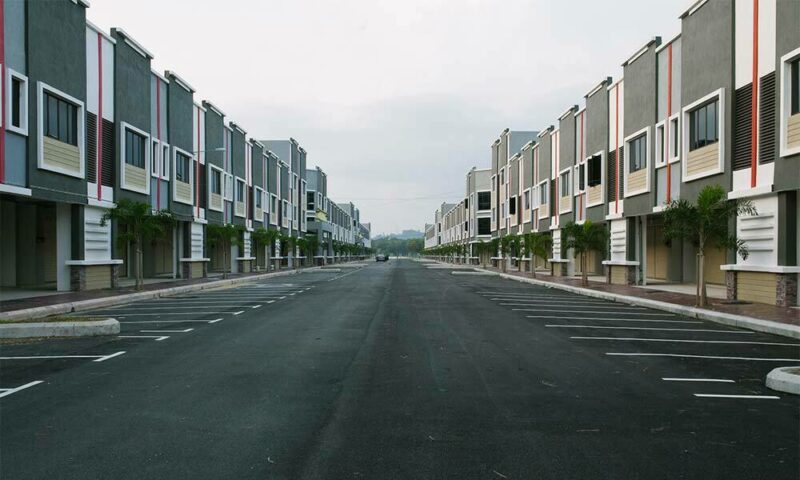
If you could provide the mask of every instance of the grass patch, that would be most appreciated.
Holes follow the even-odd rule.
[[[58,316],[55,316],[33,319],[0,320],[0,324],[9,324],[32,323],[52,323],[75,322],[85,322],[106,320],[114,317],[102,317],[80,316],[67,316],[62,315]]]

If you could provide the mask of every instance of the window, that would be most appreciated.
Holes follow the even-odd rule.
[[[125,163],[141,169],[145,169],[145,163],[146,151],[145,147],[146,143],[146,138],[142,135],[130,129],[125,128]]]
[[[491,207],[491,192],[478,192],[478,210],[489,210]]]
[[[718,105],[719,100],[716,99],[711,102],[704,105],[690,112],[690,137],[689,150],[692,151],[719,142],[717,125]]]
[[[181,152],[176,151],[175,162],[175,176],[176,180],[185,183],[190,183],[190,170],[191,158]]]
[[[559,179],[559,193],[561,197],[565,197],[570,195],[570,185],[569,178],[570,180],[569,170],[560,174]]]
[[[315,193],[313,192],[307,192],[307,210],[312,210],[314,207]]]
[[[8,68],[8,77],[10,80],[10,91],[8,119],[8,129],[15,132],[26,136],[28,132],[28,81],[26,77],[17,73]]]
[[[245,193],[245,183],[244,181],[240,179],[236,179],[236,202],[244,203]]]
[[[583,164],[578,166],[578,190],[582,192],[585,188],[585,173],[587,166],[586,162]]]
[[[541,183],[539,190],[540,194],[539,199],[539,205],[547,205],[549,202],[549,185],[546,180],[545,182]]]
[[[261,209],[262,207],[262,194],[260,190],[261,189],[256,188],[256,192],[254,196],[255,206],[256,209]]]
[[[526,191],[525,193],[524,191],[524,208],[525,210],[529,210],[530,208],[530,191]]]
[[[629,172],[632,173],[643,169],[646,167],[647,157],[646,158],[647,137],[645,133],[629,141],[628,150],[629,156],[628,160],[629,168]]]
[[[669,136],[670,138],[670,147],[669,158],[673,159],[678,157],[680,152],[679,148],[680,146],[679,142],[680,138],[679,121],[678,116],[670,120]]]
[[[469,200],[467,197],[464,201],[464,209],[467,210],[469,209]]]
[[[152,144],[151,155],[152,162],[151,163],[151,175],[158,177],[159,175],[158,167],[159,163],[158,161],[159,157],[159,153],[160,149],[158,141],[153,140]]]
[[[211,173],[210,188],[212,194],[222,195],[222,172],[214,168],[210,169]]]
[[[490,235],[491,231],[490,218],[477,218],[478,226],[478,235]]]
[[[655,142],[656,140],[655,149],[655,165],[661,165],[665,164],[666,160],[665,153],[665,131],[663,125],[656,126]]]
[[[800,57],[790,63],[790,83],[791,81],[790,90],[790,115],[800,114]]]
[[[77,116],[78,110],[77,106],[49,92],[44,91],[44,134],[48,137],[74,146],[78,146],[78,121]],[[142,152],[145,145],[141,145]],[[145,168],[143,162],[141,168]]]
[[[509,201],[509,210],[508,214],[511,215],[515,215],[516,213],[516,197],[511,197]]]
[[[224,191],[223,189],[224,196],[225,201],[233,201],[233,175],[228,173],[224,173]]]
[[[586,162],[587,176],[587,183],[588,187],[593,187],[602,184],[602,159],[601,155],[594,155]]]
[[[504,171],[502,168],[500,171],[500,185],[505,184],[505,180]]]

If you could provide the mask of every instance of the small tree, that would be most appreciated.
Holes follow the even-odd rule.
[[[536,278],[536,259],[541,258],[546,259],[549,254],[552,243],[552,237],[543,233],[536,232],[525,235],[524,242],[526,253],[530,256],[531,270],[531,274],[533,278]]]
[[[506,272],[507,265],[506,256],[510,253],[512,245],[514,241],[512,237],[515,237],[512,235],[504,235],[506,236],[501,236],[499,240],[501,269],[502,272]]]
[[[315,261],[315,257],[318,252],[320,243],[317,236],[312,234],[305,237],[306,241],[306,255],[312,263]]]
[[[728,233],[730,221],[738,215],[756,215],[757,211],[749,200],[728,200],[725,190],[720,185],[708,185],[700,191],[695,205],[685,199],[674,200],[664,209],[664,236],[666,240],[685,239],[693,243],[697,247],[696,299],[697,306],[704,307],[708,305],[704,270],[705,264],[705,251],[710,245],[720,249],[733,250],[745,260],[749,253],[745,242]]]
[[[578,224],[571,222],[564,227],[564,233],[566,237],[566,248],[573,250],[575,258],[579,258],[581,269],[581,283],[583,287],[588,286],[587,257],[588,253],[592,251],[602,252],[606,249],[607,235],[606,229],[603,226],[587,220],[582,224]]]
[[[276,230],[270,230],[260,227],[254,231],[252,235],[253,239],[260,245],[266,247],[266,257],[265,261],[267,270],[270,270],[271,256],[271,250],[274,242],[279,236],[279,232]]]
[[[296,244],[297,239],[290,235],[280,234],[279,238],[280,240],[282,257],[287,258],[287,264],[288,262],[288,257],[287,253],[293,252]],[[293,267],[294,269],[294,262]]]
[[[101,225],[106,226],[109,220],[117,221],[121,225],[126,226],[126,232],[118,234],[117,239],[122,243],[131,242],[134,246],[135,284],[136,290],[141,290],[143,286],[143,245],[146,240],[157,240],[165,238],[165,234],[172,229],[177,221],[167,209],[154,212],[149,204],[122,199],[115,207],[107,211],[101,218]]]
[[[208,224],[206,230],[208,244],[213,247],[222,249],[223,259],[223,278],[227,279],[231,263],[228,258],[232,246],[235,245],[242,249],[243,244],[242,235],[244,227],[240,225],[228,224],[223,225],[213,224]]]

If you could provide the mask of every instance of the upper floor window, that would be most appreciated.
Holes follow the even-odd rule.
[[[559,193],[561,197],[570,195],[570,179],[569,170],[560,174],[559,179]]]
[[[478,210],[489,210],[491,207],[491,192],[478,192]]]
[[[45,90],[44,95],[44,134],[49,137],[74,146],[78,146],[78,122],[77,118],[78,106],[63,99]],[[144,161],[141,167],[144,168]]]
[[[539,192],[539,205],[547,205],[549,202],[549,185],[547,180],[540,185]]]
[[[716,99],[690,112],[690,127],[689,152],[715,143],[719,141],[718,126],[718,108],[719,100]]]
[[[629,141],[628,150],[629,157],[628,161],[629,165],[629,172],[632,173],[644,169],[647,165],[647,137],[645,133]]]
[[[800,57],[790,63],[790,77],[791,81],[790,92],[791,99],[790,103],[791,109],[791,115],[800,114]]]
[[[511,215],[515,215],[516,213],[516,197],[512,197],[509,201],[509,210],[508,214]]]
[[[142,135],[130,129],[125,129],[125,163],[144,170],[146,161],[146,138]]]
[[[237,178],[236,183],[236,202],[238,202],[243,203],[245,198],[245,182],[242,180]]]
[[[9,116],[8,115],[9,129],[10,130],[27,136],[28,124],[28,81],[26,77],[8,69],[10,81]]]
[[[261,192],[257,189],[255,196],[254,194],[255,208],[260,209],[262,208],[262,196]]]
[[[525,193],[524,191],[524,208],[525,210],[529,210],[530,208],[530,191],[526,191]]]
[[[601,155],[595,155],[590,157],[586,164],[587,174],[586,172],[587,179],[587,183],[588,187],[593,187],[602,184],[602,159]]]
[[[191,158],[188,156],[176,150],[175,171],[175,176],[176,180],[185,183],[190,183],[190,170]]]
[[[212,194],[222,195],[222,172],[216,169],[212,168],[211,170],[210,189]]]

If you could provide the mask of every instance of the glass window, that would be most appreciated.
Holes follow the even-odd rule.
[[[222,193],[222,173],[218,170],[211,168],[211,179],[210,183],[211,193],[219,195],[223,194]]]
[[[125,146],[126,150],[125,155],[125,163],[141,169],[145,169],[145,160],[146,150],[145,145],[146,140],[145,137],[130,129],[125,129]]]
[[[570,179],[569,171],[562,173],[559,177],[559,196],[564,197],[570,195],[570,188],[569,177]]]
[[[491,229],[490,218],[478,218],[478,235],[491,235]]]
[[[549,202],[548,188],[548,184],[546,181],[541,184],[539,191],[540,189],[540,195],[539,204],[542,205],[547,205]]]
[[[175,169],[175,176],[176,180],[185,183],[190,183],[190,157],[180,152],[176,152]]]
[[[587,165],[588,164],[583,164],[578,167],[578,172],[579,176],[578,183],[578,189],[581,191],[585,189],[585,173]]]
[[[525,210],[531,209],[530,208],[530,192],[528,191],[527,190],[524,194],[524,206]]]
[[[632,173],[641,170],[647,166],[646,163],[647,159],[646,154],[646,149],[647,141],[646,134],[642,134],[629,142],[628,150],[629,156],[629,172]]]
[[[594,155],[588,160],[586,164],[587,172],[587,186],[592,187],[602,184],[602,159],[601,155]]]
[[[690,113],[690,144],[689,149],[692,151],[718,142],[718,130],[717,126],[718,104],[718,100],[717,99],[696,109]]]
[[[489,210],[491,207],[491,192],[478,192],[478,210]]]
[[[655,162],[657,165],[665,163],[665,150],[666,146],[664,142],[665,138],[665,134],[664,125],[656,127],[656,137],[655,158],[656,158]]]
[[[516,213],[516,197],[511,197],[509,201],[509,215],[515,215]]]
[[[163,179],[169,179],[169,170],[170,172],[169,165],[169,146],[165,145],[162,145],[162,154],[161,159],[162,169],[161,174]]]
[[[44,92],[44,99],[45,135],[49,137],[72,145],[77,146],[77,113],[78,107],[48,92]]]
[[[236,201],[239,202],[243,203],[244,201],[245,183],[237,178],[236,185]]]
[[[26,81],[20,78],[13,76],[11,78],[11,96],[10,100],[11,116],[11,126],[20,129],[27,129],[26,125],[23,124],[27,122],[27,102]]]
[[[800,113],[800,57],[791,62],[791,67],[790,79],[791,85],[790,89],[791,101],[791,116]]]
[[[159,157],[160,148],[158,142],[154,140],[152,143],[151,156],[152,161],[151,162],[151,173],[156,176],[158,176],[159,172],[158,173]]]
[[[670,120],[670,127],[669,131],[671,150],[669,154],[671,158],[676,158],[679,154],[679,144],[680,134],[678,122],[678,118],[673,118],[675,119]]]
[[[256,190],[256,194],[254,196],[255,204],[255,208],[260,209],[262,208],[262,196],[259,190]]]

